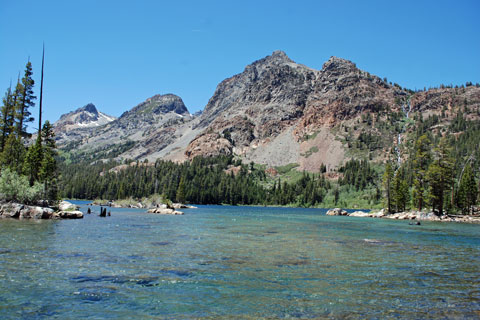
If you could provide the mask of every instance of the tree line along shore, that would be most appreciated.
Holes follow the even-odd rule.
[[[48,120],[42,123],[42,90],[40,96],[38,131],[33,135],[27,132],[27,125],[35,120],[32,113],[36,98],[33,94],[34,84],[32,66],[28,61],[22,78],[18,79],[16,85],[7,89],[0,110],[0,194],[3,202],[27,205],[56,206],[61,198],[78,199],[138,199],[155,195],[178,203],[276,206],[366,208],[384,208],[387,215],[415,211],[419,212],[430,211],[436,216],[478,215],[480,151],[480,120],[467,120],[460,111],[448,127],[435,131],[430,129],[439,118],[435,115],[425,119],[420,116],[414,117],[415,129],[410,133],[411,143],[405,147],[402,161],[389,160],[381,163],[353,157],[336,170],[336,179],[329,178],[324,165],[318,173],[300,172],[295,164],[274,168],[274,174],[264,165],[243,162],[236,156],[198,157],[183,163],[176,163],[159,159],[153,163],[134,161],[124,161],[129,165],[120,170],[115,169],[125,162],[80,160],[76,162],[70,162],[63,152],[57,150],[52,126]]]

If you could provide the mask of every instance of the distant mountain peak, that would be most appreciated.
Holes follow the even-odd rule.
[[[94,114],[98,114],[98,111],[96,107],[93,103],[88,103],[88,104],[81,108],[77,109],[78,110],[74,112],[79,112],[84,111],[89,112]]]
[[[117,118],[110,116],[98,111],[96,107],[93,103],[88,103],[88,104],[71,112],[62,115],[58,121],[54,123],[54,125],[57,135],[61,132],[68,132],[72,130],[90,127],[96,127],[101,126],[110,122]]]
[[[141,113],[164,114],[172,111],[180,115],[189,114],[189,112],[181,98],[174,94],[168,93],[166,94],[157,94],[147,99],[143,102],[139,104],[132,109],[122,114],[121,118],[130,115]]]

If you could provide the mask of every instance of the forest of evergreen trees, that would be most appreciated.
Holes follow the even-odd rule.
[[[14,89],[10,86],[6,91],[0,111],[0,198],[9,201],[16,201],[27,204],[36,202],[40,200],[57,200],[57,171],[56,149],[52,125],[47,120],[42,126],[41,115],[41,97],[39,112],[39,128],[35,141],[31,142],[32,135],[27,132],[27,125],[35,120],[32,114],[32,109],[35,105],[34,86],[32,65],[29,61],[26,65],[23,77],[18,79]]]
[[[244,164],[230,156],[220,156],[211,158],[204,158],[198,157],[189,162],[179,164],[168,161],[158,160],[153,164],[135,162],[120,170],[111,170],[120,164],[115,162],[104,163],[100,162],[94,165],[76,164],[61,164],[63,197],[69,198],[92,199],[98,198],[105,199],[123,199],[128,197],[139,198],[155,194],[160,194],[173,201],[199,204],[286,205],[313,206],[321,202],[331,185],[322,175],[303,173],[300,179],[292,183],[283,182],[279,179],[274,181],[272,187],[266,187],[267,176],[263,168],[257,168],[252,164]]]
[[[196,158],[192,161],[179,164],[168,161],[158,160],[154,163],[134,162],[122,169],[113,169],[121,164],[113,161],[106,163],[100,161],[93,165],[82,162],[71,164],[61,161],[60,167],[62,175],[61,184],[62,196],[66,198],[93,199],[97,198],[112,200],[131,197],[138,198],[159,194],[173,201],[204,204],[321,206],[327,204],[354,206],[351,194],[356,193],[370,193],[368,205],[375,207],[381,204],[391,213],[412,210],[432,209],[439,214],[448,213],[472,213],[479,199],[478,174],[480,154],[478,143],[480,139],[480,122],[467,121],[460,112],[445,131],[435,132],[429,129],[439,121],[437,116],[425,120],[418,118],[411,147],[405,150],[406,154],[401,164],[391,161],[384,164],[374,163],[366,159],[361,160],[351,159],[338,170],[340,177],[337,182],[326,179],[323,171],[317,174],[302,172],[293,180],[269,176],[263,167],[244,163],[232,157]],[[335,202],[324,202],[328,194]]]
[[[438,214],[455,213],[472,214],[479,199],[480,186],[476,177],[479,175],[480,161],[480,121],[470,121],[465,119],[462,112],[459,112],[447,128],[435,131],[430,129],[439,122],[439,117],[435,115],[424,121],[421,117],[416,121],[416,128],[413,138],[414,143],[408,151],[408,158],[400,164],[390,162],[386,164],[382,182],[385,196],[385,206],[389,213],[400,212],[409,209],[415,209],[420,211],[425,208],[430,208]]]

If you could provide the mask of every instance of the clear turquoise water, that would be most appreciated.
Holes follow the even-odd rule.
[[[445,223],[424,223],[420,226],[410,226],[407,222],[374,219],[324,216],[325,210],[313,209],[263,208],[203,206],[195,210],[185,210],[185,216],[168,216],[148,214],[132,209],[112,209],[112,217],[102,219],[95,214],[85,216],[83,220],[61,221],[0,221],[0,319],[42,319],[47,318],[70,319],[275,319],[279,318],[322,319],[373,319],[480,318],[480,225]]]

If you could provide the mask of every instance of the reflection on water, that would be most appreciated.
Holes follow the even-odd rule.
[[[63,319],[104,318],[214,319],[221,318],[292,318],[311,319],[334,318],[478,318],[480,307],[480,225],[427,223],[411,227],[408,222],[325,216],[325,210],[301,209],[203,206],[196,210],[188,210],[184,216],[169,216],[148,214],[132,209],[112,209],[112,217],[106,218],[86,214],[83,220],[61,221],[0,221],[0,318],[5,319],[31,318],[36,319],[55,317]]]

